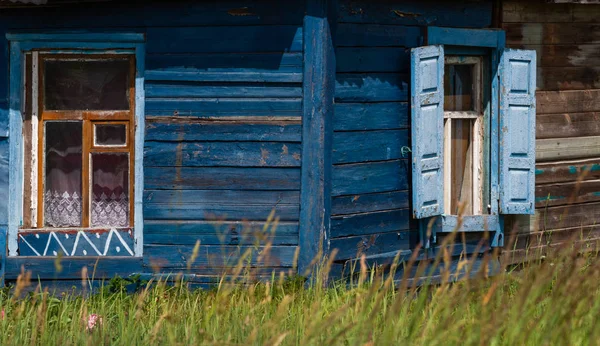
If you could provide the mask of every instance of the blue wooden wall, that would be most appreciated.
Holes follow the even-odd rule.
[[[132,271],[177,271],[186,268],[197,240],[201,243],[197,259],[191,266],[195,274],[216,274],[224,264],[233,264],[245,250],[252,249],[256,255],[264,250],[264,244],[272,240],[271,257],[264,266],[277,269],[292,268],[299,237],[302,142],[317,139],[302,137],[303,93],[303,24],[306,8],[306,0],[227,0],[223,1],[146,2],[143,6],[118,2],[53,7],[1,10],[0,16],[0,191],[8,191],[8,118],[7,114],[8,50],[4,32],[67,30],[142,32],[146,34],[146,126],[144,152],[144,259],[122,261]],[[336,61],[334,107],[332,138],[331,167],[331,211],[330,248],[338,248],[338,261],[354,258],[361,253],[375,255],[414,247],[418,241],[417,226],[411,219],[409,209],[410,184],[409,155],[403,155],[402,147],[410,144],[408,92],[410,48],[421,45],[427,25],[480,28],[491,26],[492,2],[340,0],[330,14]],[[274,236],[266,238],[258,234],[273,207],[280,221]],[[42,273],[51,270],[51,262],[30,262],[13,260],[6,269],[14,276],[22,264],[31,265]],[[76,259],[69,263],[63,279],[78,279],[76,271],[90,260]],[[124,273],[129,270],[108,261],[99,274]],[[0,198],[0,232],[6,225],[6,198]],[[255,255],[251,262],[258,265]]]
[[[215,2],[162,2],[139,4],[114,3],[3,10],[0,14],[0,158],[0,191],[7,191],[8,177],[7,114],[8,50],[4,32],[70,30],[128,32],[146,33],[146,126],[144,152],[145,191],[144,196],[144,248],[143,267],[134,261],[122,262],[136,271],[176,271],[187,268],[196,242],[200,241],[198,256],[191,266],[195,274],[218,274],[224,265],[237,264],[239,257],[249,249],[253,251],[252,263],[258,263],[257,254],[262,254],[261,265],[278,269],[291,268],[298,241],[300,180],[303,59],[303,21],[305,5],[303,1],[251,1],[230,0]],[[273,207],[280,221],[274,236],[263,233],[263,227]],[[0,198],[0,230],[6,225],[6,198]],[[9,262],[8,271],[18,271],[20,261]],[[265,243],[273,243],[265,260]],[[108,264],[108,272],[116,268]],[[60,276],[68,280],[69,273]]]
[[[412,219],[409,207],[411,193],[410,166],[410,152],[401,148],[410,146],[410,112],[409,97],[410,49],[424,44],[427,25],[455,27],[484,28],[492,25],[492,2],[424,1],[339,0],[336,42],[336,59],[337,63],[333,147],[331,247],[339,250],[337,260],[343,262],[361,255],[378,256],[388,253],[393,257],[396,251],[413,249],[418,242],[418,224]]]

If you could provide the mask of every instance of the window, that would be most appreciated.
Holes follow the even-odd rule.
[[[143,187],[142,155],[144,121],[143,112],[144,36],[140,34],[7,34],[11,51],[10,71],[11,135],[11,165],[15,170],[10,178],[8,245],[10,256],[93,256],[141,256],[143,220],[141,206]]]
[[[41,52],[33,52],[26,55],[27,75],[31,74],[31,81],[35,80],[27,94],[39,101],[28,107],[35,116],[26,120],[23,130],[24,137],[29,137],[32,130],[38,130],[37,141],[31,139],[25,149],[30,154],[31,161],[26,174],[26,181],[37,182],[26,188],[24,208],[24,228],[87,228],[128,227],[133,224],[132,209],[133,182],[130,168],[133,164],[134,151],[130,141],[135,108],[134,57],[129,55],[113,56],[104,55],[48,54]]]
[[[411,101],[412,119],[413,217],[421,220],[421,238],[427,248],[438,232],[454,232],[459,225],[462,232],[493,232],[493,246],[502,246],[503,214],[532,214],[534,210],[535,132],[535,52],[504,49],[504,33],[500,31],[439,28],[430,27],[428,31],[428,42],[436,44],[412,49]],[[431,218],[439,218],[439,222],[433,223],[433,235],[429,239],[423,231]]]
[[[483,213],[483,178],[483,142],[486,131],[483,126],[482,83],[482,57],[445,56],[444,85],[444,213],[448,215],[475,215]]]

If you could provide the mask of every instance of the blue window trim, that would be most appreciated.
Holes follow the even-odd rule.
[[[491,58],[491,65],[492,71],[491,78],[490,137],[490,160],[489,164],[490,170],[490,215],[473,216],[465,217],[460,222],[460,232],[475,232],[488,231],[493,235],[491,247],[499,247],[504,245],[504,216],[499,213],[499,100],[500,58],[506,42],[506,35],[504,31],[499,29],[470,29],[437,27],[431,26],[427,28],[426,45],[442,45],[447,46],[447,54],[489,54]],[[425,248],[429,248],[430,240],[436,241],[437,232],[447,233],[456,231],[459,224],[458,217],[454,216],[443,215],[440,222],[433,223],[429,232],[429,220],[425,219],[419,221],[421,240]],[[429,238],[427,232],[431,233]]]
[[[87,33],[20,34],[16,33],[9,33],[5,35],[10,44],[9,141],[9,181],[8,226],[7,238],[9,255],[16,256],[18,248],[17,239],[19,227],[22,223],[23,197],[23,154],[22,130],[23,64],[24,53],[36,49],[55,49],[64,52],[71,51],[96,50],[95,54],[100,50],[110,50],[110,52],[134,53],[136,58],[135,101],[135,117],[134,218],[134,255],[140,258],[143,254],[143,154],[145,119],[145,100],[144,85],[145,63],[145,35],[138,33],[113,33],[109,34]]]

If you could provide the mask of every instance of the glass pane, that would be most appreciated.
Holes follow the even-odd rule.
[[[44,107],[48,110],[125,110],[129,109],[129,73],[130,65],[128,60],[64,60],[46,59],[44,67]]]
[[[125,124],[94,124],[95,134],[95,145],[100,146],[122,146],[126,145],[126,133],[127,129]]]
[[[92,227],[127,227],[129,224],[129,153],[96,153],[92,155],[92,186],[91,197],[92,201],[90,222]]]
[[[464,203],[463,215],[472,215],[473,196],[472,135],[472,120],[468,119],[452,119],[451,150],[451,214],[458,215],[460,202]]]
[[[444,103],[444,110],[449,111],[470,111],[474,110],[473,90],[474,83],[473,78],[473,69],[474,65],[458,65],[446,64],[444,76],[444,92],[445,96]]]
[[[82,122],[45,122],[45,140],[44,157],[45,161],[44,208],[44,225],[48,227],[66,227],[81,226],[82,156]]]

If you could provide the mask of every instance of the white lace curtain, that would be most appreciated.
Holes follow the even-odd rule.
[[[65,189],[64,191],[52,190],[47,190],[45,194],[45,224],[50,227],[77,227],[81,225],[82,205],[81,197],[76,191],[70,192]],[[94,194],[91,206],[91,227],[109,226],[114,227],[127,227],[129,222],[129,200],[125,193],[112,193],[108,195],[103,192],[98,195]]]
[[[122,156],[106,154],[101,154],[93,173],[93,185],[90,189],[91,198],[90,227],[127,227],[129,223],[129,212],[127,156]],[[48,153],[48,159],[47,163],[52,166],[46,170],[46,189],[44,197],[44,218],[46,227],[80,227],[82,218],[81,171],[77,169],[69,169],[68,159],[81,154],[70,154],[54,150]],[[52,160],[61,164],[51,164]]]

